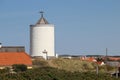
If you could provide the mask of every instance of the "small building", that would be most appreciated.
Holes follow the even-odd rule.
[[[100,61],[96,62],[96,63],[101,66],[106,64],[102,61]]]
[[[24,64],[28,66],[29,69],[32,65],[32,61],[29,55],[25,52],[25,48],[22,46],[4,46],[0,48],[0,69],[2,69],[6,67],[10,67],[14,64]]]

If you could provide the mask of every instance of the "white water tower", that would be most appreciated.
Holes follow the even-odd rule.
[[[42,56],[42,57],[46,54],[46,56],[49,57],[55,57],[55,53],[54,42],[55,42],[54,37],[54,25],[53,24],[49,24],[45,18],[43,16],[43,12],[39,12],[41,13],[41,17],[35,25],[30,25],[30,55],[33,57],[37,57]],[[44,52],[46,51],[46,53]]]

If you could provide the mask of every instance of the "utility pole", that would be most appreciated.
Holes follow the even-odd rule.
[[[107,64],[108,54],[108,49],[106,47],[106,57],[105,58]]]
[[[105,58],[106,68],[106,74],[108,71],[107,67],[108,57],[108,49],[106,47],[106,54]]]

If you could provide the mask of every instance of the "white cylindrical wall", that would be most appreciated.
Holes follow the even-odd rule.
[[[55,56],[54,43],[54,25],[50,24],[42,24],[40,25],[31,26],[30,29],[30,53],[32,57],[37,56],[43,56],[43,51],[46,50],[47,52],[47,56]]]

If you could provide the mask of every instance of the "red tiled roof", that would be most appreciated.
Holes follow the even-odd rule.
[[[96,59],[94,57],[90,57],[85,60],[92,62],[96,62]]]
[[[108,57],[109,59],[115,61],[120,60],[120,57]]]
[[[100,65],[102,64],[102,61],[98,61],[100,62],[95,62]]]
[[[14,64],[19,64],[32,65],[32,62],[30,56],[24,52],[0,52],[0,66],[10,66]]]

